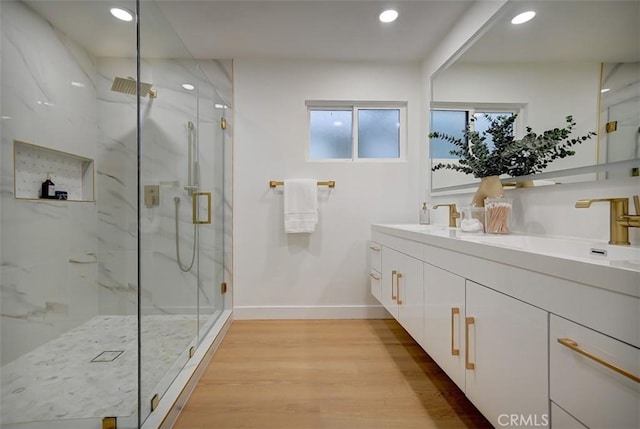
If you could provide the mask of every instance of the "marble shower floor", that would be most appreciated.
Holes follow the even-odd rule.
[[[97,316],[1,368],[1,387],[0,420],[2,424],[36,421],[44,421],[64,419],[101,418],[107,416],[127,417],[135,414],[137,407],[137,316]],[[171,368],[196,336],[197,320],[196,315],[155,315],[144,317],[142,333],[143,361],[143,398],[150,393]],[[122,351],[114,360],[91,362],[104,351]]]

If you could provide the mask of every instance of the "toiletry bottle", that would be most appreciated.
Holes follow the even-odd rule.
[[[422,208],[419,213],[419,223],[422,224],[429,224],[430,222],[430,215],[426,202],[423,202],[423,204]]]
[[[41,198],[52,198],[50,199],[56,198],[55,191],[55,185],[52,181],[50,177],[51,173],[47,173],[47,179],[42,183],[41,188]]]

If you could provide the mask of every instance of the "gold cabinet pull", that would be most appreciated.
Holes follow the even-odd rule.
[[[404,276],[400,273],[397,273],[396,278],[396,285],[397,291],[396,289],[397,295],[397,304],[400,305],[403,303],[400,297],[400,279],[404,278],[402,277]]]
[[[568,338],[558,338],[557,342],[566,347],[596,362],[640,384],[640,378],[634,374],[628,371],[606,361],[580,348],[579,344],[575,341]]]
[[[394,286],[396,282],[397,270],[393,270],[392,272],[391,287],[391,297],[394,302],[397,298],[396,294],[395,296]]]
[[[212,196],[211,192],[193,192],[192,197],[192,220],[193,224],[211,224],[211,216]],[[201,194],[207,197],[207,220],[202,221],[198,219],[198,211],[199,203],[198,198]]]
[[[469,361],[469,353],[470,349],[469,338],[469,327],[475,323],[475,317],[467,317],[465,320],[465,366],[467,370],[475,370],[475,364]]]
[[[370,273],[370,275],[373,279],[378,280],[380,280],[380,276],[377,275],[373,273]]]
[[[369,248],[374,251],[379,252],[380,250],[381,249],[372,245],[370,245]]]
[[[455,356],[459,356],[460,352],[460,350],[455,348],[454,337],[455,328],[454,321],[455,315],[459,315],[460,313],[460,309],[455,307],[451,308],[451,355]]]

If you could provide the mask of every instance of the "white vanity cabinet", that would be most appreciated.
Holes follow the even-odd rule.
[[[537,241],[513,234],[499,240],[494,236],[467,237],[453,229],[406,225],[374,225],[371,230],[374,241],[380,245],[381,302],[495,427],[636,429],[640,427],[640,271],[636,269],[637,254],[611,249],[611,262],[585,257],[559,257],[565,247],[553,246],[553,255],[528,248]],[[569,249],[575,249],[569,240],[555,240]],[[629,261],[615,259],[616,255],[628,255]],[[504,241],[504,247],[491,243]]]
[[[372,241],[369,244],[369,254],[370,276],[370,289],[372,294],[378,301],[382,302],[382,298],[381,257],[381,248],[380,244]]]
[[[389,312],[420,345],[423,340],[423,282],[422,261],[383,245],[381,251],[382,257],[381,302]]]
[[[556,429],[585,429],[586,427],[557,405],[553,402],[551,402],[551,414],[550,418],[551,428]]]
[[[427,352],[495,427],[503,426],[513,418],[517,418],[519,423],[531,423],[538,427],[549,427],[547,362],[547,316],[546,312],[425,262],[424,267],[424,347]]]
[[[495,427],[502,427],[514,417],[520,426],[531,427],[548,427],[549,420],[547,343],[548,339],[548,313],[540,309],[471,281],[467,280],[466,285],[465,345],[466,395]]]
[[[460,389],[465,390],[465,284],[464,278],[425,262],[424,267],[424,336],[423,347]]]
[[[550,353],[550,392],[551,400],[584,425],[591,428],[640,428],[640,349],[555,315],[551,315],[549,343]]]

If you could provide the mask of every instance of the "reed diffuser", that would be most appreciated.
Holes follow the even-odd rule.
[[[511,220],[512,200],[508,198],[499,197],[501,198],[489,198],[485,199],[485,233],[506,234],[511,232],[510,226]]]

